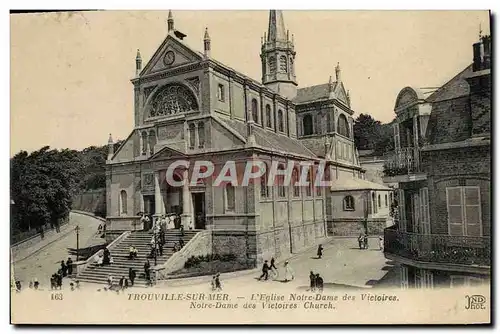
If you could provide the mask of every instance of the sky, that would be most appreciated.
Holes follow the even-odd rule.
[[[22,149],[30,152],[46,145],[56,148],[82,149],[92,145],[106,145],[110,132],[114,139],[125,139],[133,129],[133,87],[130,81],[135,75],[135,58],[137,49],[141,50],[144,66],[166,36],[168,11],[102,11],[41,14],[11,14],[10,95],[11,157]],[[390,122],[394,117],[394,103],[399,91],[407,86],[426,87],[440,87],[472,62],[472,44],[478,40],[480,24],[484,35],[489,33],[489,13],[485,11],[302,11],[285,10],[283,14],[286,28],[294,35],[296,55],[296,71],[299,87],[327,83],[331,75],[335,79],[335,66],[339,61],[345,88],[350,90],[351,106],[356,115],[366,113],[383,122]],[[261,77],[260,40],[268,26],[268,11],[188,11],[174,10],[175,28],[187,34],[184,42],[195,50],[202,51],[204,29],[208,27],[211,39],[211,54],[213,58],[259,81]]]

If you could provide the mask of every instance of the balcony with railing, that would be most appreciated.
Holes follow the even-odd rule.
[[[396,182],[417,180],[421,180],[425,179],[425,173],[421,170],[420,150],[418,147],[406,147],[386,154],[384,165],[384,182]]]
[[[430,269],[443,269],[482,273],[489,272],[491,260],[491,242],[490,237],[477,237],[423,234],[404,232],[397,230],[394,226],[384,229],[384,252],[387,258],[395,260],[397,258],[406,260],[407,264],[419,267],[426,267]]]

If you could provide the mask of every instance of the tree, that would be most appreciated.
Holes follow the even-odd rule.
[[[356,147],[360,150],[374,150],[376,155],[381,155],[388,151],[393,149],[392,123],[383,124],[379,121],[374,119],[371,115],[365,114],[360,114],[356,120],[353,127],[354,129],[354,139]]]

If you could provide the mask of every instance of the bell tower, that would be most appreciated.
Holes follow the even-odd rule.
[[[288,32],[285,28],[282,10],[270,10],[269,15],[269,23],[267,37],[265,33],[261,47],[262,75],[262,83],[275,92],[291,100],[296,97],[297,91],[297,84],[295,72],[295,56],[293,36],[291,40]]]

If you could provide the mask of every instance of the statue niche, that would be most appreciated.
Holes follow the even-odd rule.
[[[198,110],[196,99],[189,89],[182,85],[176,84],[172,85],[167,85],[159,90],[152,99],[149,109],[149,117],[169,116],[186,112]]]

